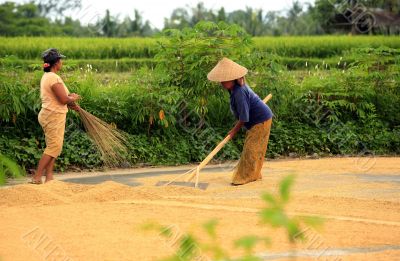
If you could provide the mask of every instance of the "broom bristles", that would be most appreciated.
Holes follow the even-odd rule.
[[[96,146],[100,153],[103,161],[106,166],[111,167],[117,167],[126,161],[125,157],[126,157],[128,151],[125,145],[127,143],[126,138],[123,133],[111,125],[103,121],[81,108],[79,112],[82,122],[89,136],[92,140]]]

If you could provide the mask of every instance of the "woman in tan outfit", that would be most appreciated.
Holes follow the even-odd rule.
[[[38,116],[39,122],[43,129],[45,136],[46,148],[39,162],[37,170],[30,183],[37,184],[43,183],[41,179],[44,172],[46,173],[46,182],[52,180],[55,161],[62,151],[64,136],[66,117],[68,109],[79,110],[79,106],[74,103],[81,97],[74,93],[70,94],[62,79],[56,74],[62,67],[62,61],[61,59],[65,57],[57,51],[58,50],[53,48],[45,51],[42,56],[44,61],[43,67],[45,72],[41,79],[40,86],[40,95],[42,102],[42,108]]]
[[[210,81],[220,82],[223,87],[230,92],[230,108],[235,117],[239,120],[232,131],[230,132],[231,138],[244,126],[247,130],[244,146],[239,162],[233,174],[232,185],[242,185],[262,178],[261,172],[268,144],[273,114],[269,107],[253,92],[251,88],[246,85],[244,78],[248,70],[244,67],[227,58],[223,58],[210,72],[207,77]]]

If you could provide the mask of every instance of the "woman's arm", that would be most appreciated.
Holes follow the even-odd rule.
[[[231,139],[235,136],[238,131],[243,127],[244,123],[243,121],[238,121],[234,127],[229,133],[229,134],[231,137]]]
[[[64,104],[68,104],[74,102],[80,98],[80,96],[74,93],[72,93],[68,95],[67,94],[64,87],[61,83],[57,83],[51,86],[52,90],[60,103]]]

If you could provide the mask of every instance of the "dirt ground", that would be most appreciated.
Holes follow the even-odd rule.
[[[153,185],[160,180],[170,180],[189,167],[114,170],[109,172],[89,173],[69,173],[56,176],[56,180],[43,185],[19,184],[0,189],[0,261],[31,260],[158,260],[173,253],[177,245],[173,239],[167,239],[155,231],[147,231],[143,229],[144,224],[155,223],[170,226],[177,238],[188,233],[194,234],[203,243],[210,242],[201,225],[213,219],[218,220],[217,241],[232,257],[240,257],[244,252],[234,247],[233,242],[240,237],[248,235],[268,236],[271,240],[270,246],[260,245],[255,249],[259,256],[266,260],[295,260],[289,255],[296,256],[296,260],[400,260],[400,158],[379,157],[375,158],[335,158],[296,160],[275,160],[264,162],[263,179],[243,186],[230,186],[231,173],[229,165],[214,166],[201,172],[200,181],[211,183],[206,190],[175,186],[159,187]],[[266,205],[261,199],[262,192],[278,193],[279,180],[290,174],[295,174],[296,178],[287,212],[291,215],[316,215],[325,219],[324,225],[319,229],[304,229],[308,241],[294,245],[289,242],[284,231],[261,224],[258,212]],[[77,184],[70,181],[84,183],[85,177],[105,181],[98,184]],[[140,185],[134,187],[119,183],[121,179]]]

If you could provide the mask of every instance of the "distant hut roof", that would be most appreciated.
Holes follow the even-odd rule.
[[[400,15],[392,13],[388,11],[379,9],[374,9],[369,12],[374,16],[375,20],[375,26],[400,26]]]
[[[336,14],[334,20],[336,26],[342,26],[347,27],[353,25],[351,24],[356,24],[363,23],[363,18],[369,18],[373,20],[373,26],[375,27],[390,26],[388,27],[396,26],[400,26],[400,15],[391,12],[386,10],[378,9],[366,9],[356,8],[352,10],[348,8],[345,12]]]

